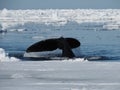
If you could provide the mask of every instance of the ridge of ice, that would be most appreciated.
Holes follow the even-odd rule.
[[[104,26],[101,28],[110,30],[113,29],[120,29],[120,9],[48,9],[42,10],[44,9],[32,10],[12,10],[2,9],[4,10],[0,10],[0,23],[4,29],[10,28],[11,26],[20,25],[24,25],[24,24],[29,22],[40,23],[38,24],[42,23],[48,25],[55,25],[59,26],[67,24],[69,22],[75,22],[79,24],[84,24],[84,23],[88,26],[92,24],[95,25],[100,25]]]

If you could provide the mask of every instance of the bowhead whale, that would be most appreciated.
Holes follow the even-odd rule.
[[[77,39],[73,38],[67,38],[61,37],[59,38],[53,38],[40,41],[34,44],[27,48],[26,52],[28,53],[33,52],[37,52],[52,51],[57,49],[61,49],[62,51],[62,57],[66,57],[71,58],[75,57],[75,56],[72,50],[71,49],[79,47],[81,44]]]

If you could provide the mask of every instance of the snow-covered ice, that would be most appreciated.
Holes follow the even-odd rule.
[[[31,22],[32,24],[37,23],[43,23],[47,25],[53,25],[62,26],[70,22],[75,22],[82,25],[81,26],[81,27],[86,26],[86,27],[93,26],[98,30],[99,28],[104,29],[109,29],[107,30],[116,29],[120,29],[120,10],[118,9],[51,9],[41,10],[43,9],[35,10],[12,10],[2,9],[4,10],[0,10],[0,19],[1,23],[0,23],[3,29],[14,27],[18,27],[26,25],[26,23]],[[34,29],[37,27],[30,27]]]
[[[120,69],[120,63],[116,62],[89,62],[83,61],[85,62],[75,61],[70,61],[64,60],[66,61],[44,61],[32,62],[32,61],[8,63],[9,62],[0,63],[0,90],[118,90],[120,87],[120,77],[119,73]]]

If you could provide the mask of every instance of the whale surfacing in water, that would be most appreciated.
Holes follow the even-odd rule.
[[[62,57],[66,57],[71,58],[75,57],[75,56],[71,49],[76,48],[80,46],[80,42],[76,39],[72,38],[65,38],[61,37],[59,38],[53,38],[40,41],[34,44],[27,48],[26,52],[28,53],[33,52],[37,52],[52,51],[57,49],[61,49],[62,51]]]

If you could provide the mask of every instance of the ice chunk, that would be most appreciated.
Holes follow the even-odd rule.
[[[0,62],[4,62],[8,61],[6,62],[13,61],[18,61],[20,60],[14,57],[9,57],[8,55],[3,48],[0,48]]]

